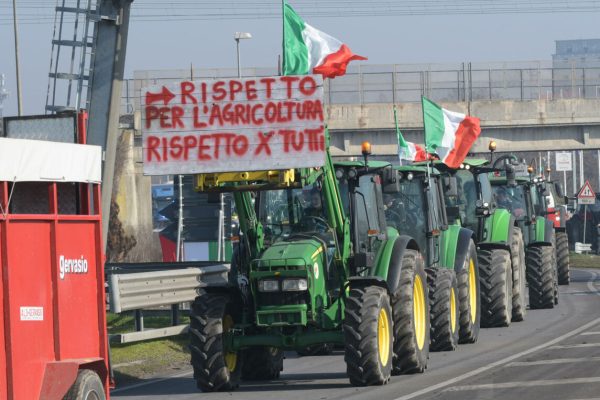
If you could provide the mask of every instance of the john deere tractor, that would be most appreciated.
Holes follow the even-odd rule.
[[[454,193],[446,191],[447,212],[451,222],[468,228],[474,232],[474,239],[477,245],[480,277],[482,312],[481,322],[484,327],[508,326],[513,321],[521,321],[525,318],[527,303],[526,296],[525,255],[522,231],[509,211],[498,207],[494,199],[488,174],[491,170],[486,159],[466,159],[459,168],[453,169],[440,162],[436,164],[444,176],[453,177],[456,181],[457,189]]]
[[[444,181],[437,170],[426,165],[422,166],[405,166],[395,167],[399,181],[399,189],[392,194],[384,194],[387,224],[394,227],[402,234],[414,238],[420,252],[424,255],[425,269],[428,278],[431,321],[431,351],[454,350],[458,343],[472,343],[477,340],[480,326],[480,299],[479,272],[475,245],[472,239],[473,232],[457,225],[448,225],[443,190],[452,190],[444,185]]]
[[[206,193],[232,192],[240,224],[240,244],[235,250],[229,287],[205,287],[191,307],[190,337],[191,359],[198,387],[204,391],[232,390],[241,379],[276,379],[282,369],[282,350],[297,350],[330,343],[344,345],[347,372],[351,385],[384,385],[392,374],[422,372],[426,369],[429,347],[429,316],[427,278],[424,268],[425,263],[416,240],[387,225],[383,205],[383,194],[399,191],[397,173],[387,164],[349,165],[334,167],[328,152],[325,163],[314,168],[267,171],[245,171],[217,174],[205,174],[197,176],[197,189]],[[365,158],[371,152],[365,145]]]
[[[556,239],[552,221],[546,219],[547,209],[544,193],[540,188],[538,179],[532,177],[533,169],[524,164],[517,161],[516,157],[507,155],[499,158],[493,163],[498,170],[490,175],[497,206],[511,211],[517,226],[522,230],[525,247],[525,260],[527,281],[529,288],[529,301],[531,309],[552,308],[558,303],[558,279],[556,255],[555,249]]]
[[[568,198],[564,194],[562,187],[558,182],[547,179],[544,181],[542,176],[542,182],[539,187],[547,204],[547,217],[553,224],[555,232],[556,242],[556,251],[558,278],[558,285],[568,285],[570,282],[570,271],[569,244],[566,226],[566,222]]]

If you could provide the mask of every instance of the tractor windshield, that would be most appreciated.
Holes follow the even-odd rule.
[[[512,212],[515,218],[519,219],[526,216],[527,205],[525,197],[524,187],[522,186],[511,187],[505,186],[493,186],[496,205],[501,208],[504,208]]]
[[[258,211],[258,217],[263,227],[265,243],[269,244],[281,240],[285,240],[296,234],[303,235],[325,234],[331,230],[328,223],[326,212],[323,206],[324,202],[323,193],[319,188],[310,185],[302,188],[275,190],[259,192]]]
[[[413,180],[403,180],[400,184],[400,190],[398,194],[384,194],[384,204],[386,220],[388,225],[397,229],[400,234],[412,236],[423,249],[426,244],[426,233],[427,229],[424,192],[423,184],[421,180],[415,179]]]

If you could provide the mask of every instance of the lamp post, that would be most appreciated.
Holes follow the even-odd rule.
[[[249,39],[253,38],[251,34],[247,32],[235,32],[234,37],[235,42],[236,40],[237,60],[238,79],[242,77],[241,73],[240,54],[240,40]]]

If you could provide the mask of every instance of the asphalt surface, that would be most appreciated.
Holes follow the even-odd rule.
[[[124,400],[167,399],[181,400],[196,399],[210,400],[225,399],[263,400],[268,399],[304,400],[313,399],[390,399],[397,400],[420,399],[505,399],[584,400],[600,399],[600,270],[573,270],[571,285],[560,287],[560,304],[556,309],[528,311],[525,322],[511,324],[508,328],[482,329],[477,344],[461,345],[455,352],[431,353],[428,369],[424,374],[392,377],[390,383],[384,386],[357,388],[350,385],[345,374],[345,365],[342,351],[329,356],[296,357],[291,353],[287,355],[281,378],[276,381],[243,383],[236,392],[202,393],[197,390],[190,371],[185,371],[175,376],[160,378],[112,391],[111,398]]]

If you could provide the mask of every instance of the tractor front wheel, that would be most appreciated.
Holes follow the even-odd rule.
[[[346,302],[344,326],[345,350],[345,359],[347,366],[347,374],[351,384],[356,386],[379,385],[387,384],[391,376],[393,340],[393,321],[389,295],[384,288],[376,286],[351,288]]]
[[[558,268],[558,285],[568,285],[570,282],[570,269],[569,250],[569,246],[568,237],[566,232],[556,232],[556,249]]]
[[[242,380],[271,380],[278,379],[283,368],[284,353],[281,349],[272,347],[255,347],[244,350],[244,363],[242,367]]]
[[[512,312],[512,322],[519,322],[524,320],[526,315],[527,305],[526,273],[524,244],[522,230],[518,227],[513,227],[513,230],[511,246],[511,259],[513,278]]]
[[[458,344],[458,336],[459,334],[458,321],[459,310],[458,305],[458,287],[456,275],[454,270],[442,269],[434,269],[428,270],[429,286],[429,296],[431,308],[430,321],[431,319],[431,338],[430,351],[451,351],[455,350]]]
[[[510,254],[507,250],[501,249],[479,249],[479,259],[480,281],[482,290],[481,297],[482,308],[481,325],[485,327],[504,327],[509,326],[512,318],[512,310],[513,306],[512,301],[513,296],[512,273]]]
[[[428,298],[427,276],[424,269],[422,256],[416,251],[407,249],[404,254],[399,285],[392,298],[392,302],[394,325],[394,348],[393,375],[401,374],[422,373],[426,369],[430,342],[430,318]]]
[[[481,308],[480,291],[480,282],[476,248],[472,239],[469,245],[463,268],[457,275],[459,294],[460,326],[459,335],[459,343],[474,343],[477,341],[480,329]]]
[[[554,248],[550,246],[531,246],[526,250],[527,274],[527,280],[529,288],[530,305],[531,309],[549,309],[554,307],[555,290],[554,285],[553,256]]]
[[[217,293],[203,292],[192,304],[190,311],[190,326],[189,330],[190,338],[191,363],[194,371],[194,375],[198,388],[205,392],[228,391],[238,387],[243,364],[242,353],[226,349],[224,335],[233,329],[235,321],[239,320],[239,311],[242,307],[235,304],[230,295],[223,293]]]

